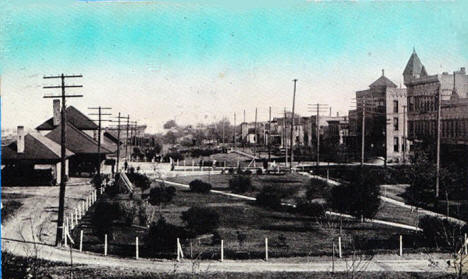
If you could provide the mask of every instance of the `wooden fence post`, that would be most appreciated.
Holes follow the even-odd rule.
[[[74,225],[73,213],[71,211],[70,213],[70,230],[73,229]]]
[[[268,238],[265,238],[265,260],[268,261]]]
[[[338,243],[339,247],[338,245],[339,254],[339,258],[342,258],[342,247],[341,240],[341,236],[339,236],[338,239]]]
[[[221,262],[225,261],[224,260],[224,244],[222,239],[221,241]]]
[[[68,236],[67,238],[68,229],[66,226],[64,231],[65,231],[64,245],[67,246],[69,246],[67,244],[67,240]]]
[[[80,230],[80,240],[79,249],[81,253],[82,251],[83,237],[83,230]]]
[[[399,253],[401,257],[403,253],[403,239],[402,235],[400,235],[399,248],[400,246]]]
[[[464,237],[464,248],[465,256],[468,252],[468,250],[467,247],[468,249],[467,244],[468,246],[467,239],[467,235],[465,232]]]
[[[136,259],[139,259],[139,244],[138,237],[136,237],[136,248],[135,246],[136,250]]]
[[[180,261],[180,257],[179,242],[179,238],[177,238],[177,244],[176,242],[177,250],[177,259],[175,259],[179,262]]]
[[[107,256],[107,247],[108,243],[107,238],[107,234],[105,234],[104,245],[104,255]]]

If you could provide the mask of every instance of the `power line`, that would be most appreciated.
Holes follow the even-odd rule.
[[[66,95],[65,90],[67,88],[81,88],[83,85],[65,85],[65,79],[70,78],[82,78],[82,75],[65,75],[62,73],[61,75],[53,76],[44,76],[43,79],[61,79],[61,85],[55,86],[44,86],[43,89],[61,89],[61,95],[53,95],[43,96],[46,98],[61,99],[62,104],[61,115],[61,162],[60,179],[59,202],[59,206],[57,223],[56,240],[56,245],[59,245],[63,239],[61,238],[64,236],[63,232],[64,210],[66,183],[65,175],[66,177],[65,167],[66,169],[66,124],[67,120],[66,113],[66,98],[83,97],[83,95],[73,94]]]

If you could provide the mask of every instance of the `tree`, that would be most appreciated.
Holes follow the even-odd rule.
[[[253,187],[252,186],[251,180],[249,176],[241,175],[237,175],[235,176],[229,180],[229,187],[233,193],[243,193],[252,191]]]
[[[186,226],[187,231],[193,236],[200,235],[212,232],[216,230],[219,226],[220,222],[219,215],[214,209],[206,207],[193,207],[188,210],[182,213],[181,218],[184,222]]]
[[[192,192],[201,193],[209,193],[212,187],[211,184],[210,184],[198,179],[195,179],[189,183],[190,189]]]
[[[148,200],[151,205],[156,205],[160,206],[166,203],[168,203],[172,200],[176,193],[176,189],[172,186],[166,187],[162,182],[159,187],[155,187],[151,188],[149,196],[149,200]]]
[[[163,126],[163,128],[167,130],[173,128],[177,128],[178,126],[176,122],[174,121],[176,120],[170,120],[166,122]]]
[[[258,205],[276,210],[280,210],[282,207],[282,199],[287,197],[288,196],[287,192],[282,190],[277,187],[269,186],[265,186],[261,191],[261,192],[257,194],[256,198],[256,202]]]
[[[151,224],[147,234],[144,241],[145,247],[149,250],[150,254],[154,255],[158,252],[163,251],[173,250],[176,244],[177,238],[185,237],[185,233],[182,227],[177,226],[166,222],[166,218],[162,217],[158,221]]]
[[[380,188],[377,182],[377,174],[372,171],[367,171],[361,168],[360,168],[350,176],[350,182],[332,188],[330,196],[328,198],[328,205],[339,212],[348,213],[358,218],[362,217],[367,218],[373,218],[377,212],[380,206],[380,200],[379,196],[380,192]]]

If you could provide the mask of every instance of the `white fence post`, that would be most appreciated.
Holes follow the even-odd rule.
[[[136,248],[135,246],[136,250],[136,259],[139,259],[139,244],[138,237],[136,237]]]
[[[224,244],[223,246],[224,243],[222,239],[221,241],[221,262],[225,261],[224,260]]]
[[[71,211],[70,213],[70,229],[73,229],[74,225],[73,213]]]
[[[467,239],[467,235],[465,232],[464,237],[464,244],[465,256],[468,252],[468,250],[467,247],[468,249],[467,244],[468,246]]]
[[[399,248],[400,246],[399,253],[401,257],[403,253],[403,240],[402,235],[400,235]]]
[[[265,260],[268,261],[268,238],[265,238]]]
[[[83,230],[80,230],[80,242],[79,249],[81,253],[82,251],[83,245],[82,247],[83,243]]]
[[[68,228],[66,226],[64,231],[65,231],[64,245],[67,246],[69,245],[67,245],[67,241],[68,235],[67,237],[68,230],[67,232]]]
[[[74,209],[75,220],[75,224],[77,227],[78,223],[78,213],[77,208]]]
[[[180,257],[179,242],[179,238],[177,238],[177,244],[176,242],[177,250],[177,261],[179,262],[180,261]]]
[[[107,241],[107,234],[105,234],[104,247],[104,255],[107,256],[107,244],[108,246]]]
[[[338,242],[339,248],[338,246],[339,252],[339,258],[342,258],[342,249],[341,240],[341,236],[338,237]]]

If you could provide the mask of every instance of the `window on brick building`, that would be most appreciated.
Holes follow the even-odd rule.
[[[394,152],[399,152],[399,139],[398,137],[394,137]]]
[[[394,113],[398,113],[398,102],[399,101],[395,100],[393,102],[393,111]]]
[[[394,117],[393,126],[394,124],[394,130],[397,131],[398,131],[399,128],[398,117]]]

